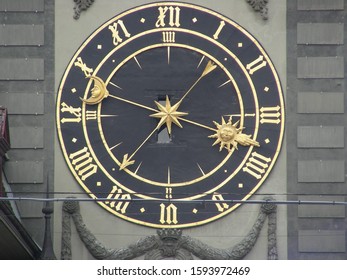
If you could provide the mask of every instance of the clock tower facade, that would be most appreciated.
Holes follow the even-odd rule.
[[[77,19],[57,20],[56,33],[58,46],[56,55],[60,57],[56,72],[58,140],[56,144],[56,191],[78,193],[77,197],[102,199],[98,202],[80,202],[80,210],[86,224],[96,237],[108,247],[121,248],[155,232],[155,228],[183,228],[183,234],[189,235],[217,248],[232,247],[246,236],[257,219],[260,205],[243,203],[249,200],[261,200],[273,193],[286,193],[285,141],[284,136],[285,112],[284,104],[286,73],[284,57],[286,52],[285,37],[285,3],[277,8],[273,18],[266,21],[245,2],[225,1],[216,6],[208,2],[183,4],[172,2],[149,4],[145,1],[115,5],[100,3],[94,4]],[[246,258],[267,258],[266,250],[268,235],[265,228],[258,238],[261,248],[252,250]],[[72,250],[82,250],[80,258],[91,258],[75,231],[72,237]],[[276,230],[281,233],[277,241],[281,246],[280,258],[286,258],[286,250],[285,225]],[[286,220],[286,207],[278,206],[277,218]],[[57,13],[66,11],[66,4],[56,3]],[[62,217],[56,211],[55,224],[57,228]],[[92,90],[96,87],[101,88],[100,99]],[[165,143],[161,143],[159,132],[166,133]],[[56,234],[56,247],[60,247],[59,234]],[[77,40],[74,26],[79,32]],[[281,195],[273,198],[281,200]]]

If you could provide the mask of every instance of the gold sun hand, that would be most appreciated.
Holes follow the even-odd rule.
[[[237,128],[238,120],[234,125],[230,117],[227,123],[222,116],[222,120],[221,124],[214,122],[217,128],[217,132],[214,134],[209,136],[209,138],[216,138],[216,141],[212,145],[220,144],[220,152],[224,147],[230,152],[232,146],[237,149],[237,144],[244,146],[251,146],[249,145],[260,147],[259,142],[251,138],[251,135],[247,135],[242,133],[243,128]]]
[[[195,121],[190,120],[185,118],[179,117],[178,116],[178,120],[180,120],[196,126],[209,130],[216,132],[217,132],[217,129],[213,128],[197,122]]]

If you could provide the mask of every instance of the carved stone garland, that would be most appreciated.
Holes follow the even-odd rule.
[[[64,202],[63,209],[61,259],[71,259],[71,229],[70,216],[74,222],[78,233],[82,241],[92,256],[96,259],[118,260],[133,259],[142,256],[146,259],[177,259],[186,260],[193,259],[194,256],[200,259],[217,260],[231,260],[242,259],[251,251],[255,244],[266,219],[268,216],[268,259],[274,260],[278,258],[277,250],[276,229],[276,214],[277,206],[270,198],[266,198],[264,203],[261,207],[256,221],[252,228],[242,241],[231,248],[223,249],[214,248],[192,237],[182,235],[182,230],[178,229],[163,229],[157,230],[157,235],[151,235],[143,238],[125,248],[117,249],[110,249],[101,244],[86,226],[83,221],[79,208],[79,203],[73,200]]]

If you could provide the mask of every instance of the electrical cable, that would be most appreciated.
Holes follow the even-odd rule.
[[[288,205],[343,205],[347,205],[347,201],[335,201],[303,200],[275,200],[271,199],[255,200],[239,200],[235,199],[227,200],[198,199],[194,200],[174,199],[152,199],[159,202],[167,202],[174,203],[172,202],[189,203],[228,203],[251,204],[265,204]],[[149,199],[134,198],[130,199],[112,198],[79,198],[75,197],[55,198],[45,198],[23,197],[0,197],[0,201],[22,201],[45,202],[53,202],[76,201],[82,202],[109,201],[137,202],[145,202]]]

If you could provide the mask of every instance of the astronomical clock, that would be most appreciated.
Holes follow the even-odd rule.
[[[212,10],[196,5],[177,2],[158,2],[132,8],[110,19],[99,27],[86,39],[73,56],[61,80],[56,103],[56,118],[59,141],[66,162],[71,172],[83,190],[103,208],[113,214],[109,218],[120,218],[130,222],[156,228],[185,228],[209,223],[230,213],[259,189],[273,169],[280,151],[284,130],[284,102],[279,78],[271,59],[258,41],[246,30],[236,22]]]

